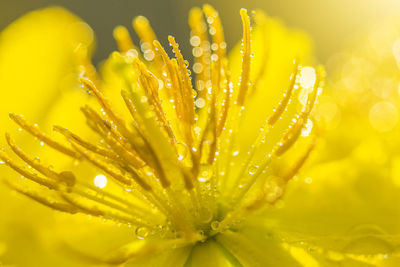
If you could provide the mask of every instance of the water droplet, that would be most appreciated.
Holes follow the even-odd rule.
[[[142,96],[141,99],[142,104],[143,103],[147,102],[147,100],[148,100],[146,96]]]
[[[213,171],[211,165],[205,164],[203,164],[200,168],[198,179],[199,182],[207,182],[211,177],[213,173]]]
[[[188,154],[188,149],[186,145],[187,144],[181,143],[177,143],[176,146],[177,151],[178,155],[178,160],[180,160],[180,161],[186,158]]]
[[[165,234],[166,236],[168,230],[168,226],[163,224],[164,225],[160,225],[158,226],[159,232],[161,237],[165,237]]]
[[[212,220],[211,225],[212,230],[218,230],[220,225],[220,222],[218,221],[213,221]]]
[[[201,131],[201,128],[197,126],[195,128],[194,126],[194,131],[196,135],[200,135]]]
[[[382,228],[377,225],[373,224],[360,224],[353,227],[348,231],[348,235],[354,237],[345,248],[344,251],[348,253],[361,254],[376,254],[378,253],[385,254],[389,253],[393,251],[393,246],[387,241],[382,237],[387,235]]]
[[[348,234],[351,235],[355,236],[356,235],[372,235],[370,234],[379,235],[383,235],[387,233],[379,226],[374,224],[358,224],[349,229]]]
[[[203,53],[203,49],[200,47],[196,47],[192,49],[192,53],[194,57],[200,57]]]
[[[193,35],[195,36],[193,36],[190,38],[190,42],[192,46],[196,46],[200,45],[201,40],[199,36]]]
[[[94,178],[94,183],[96,187],[100,188],[104,188],[107,184],[107,179],[104,175],[100,174],[98,175]]]
[[[346,253],[359,254],[365,254],[374,255],[378,253],[382,254],[386,254],[392,252],[393,248],[391,244],[383,238],[376,236],[362,236],[364,237],[360,237],[353,240],[346,246],[344,250]]]
[[[285,180],[280,177],[274,176],[270,176],[265,183],[264,188],[265,196],[265,200],[270,203],[275,203],[282,195],[284,191],[285,183],[286,185]]]
[[[300,86],[302,86],[304,88],[309,88],[313,86],[316,80],[316,72],[314,68],[312,67],[304,67],[301,69],[300,76]]]
[[[217,43],[213,43],[211,46],[211,49],[214,51],[218,49],[218,44]]]
[[[254,175],[257,171],[259,167],[256,165],[251,165],[248,170],[248,171],[250,175]]]
[[[309,118],[308,120],[301,132],[301,136],[309,136],[310,132],[311,133],[313,127],[313,123]]]
[[[195,104],[197,108],[203,108],[205,105],[205,100],[202,98],[198,98],[197,100],[196,98]]]
[[[146,238],[149,234],[149,232],[148,228],[144,227],[138,227],[137,229],[136,227],[135,234],[138,239],[142,239]]]

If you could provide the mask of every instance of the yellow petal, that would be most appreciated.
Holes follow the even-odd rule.
[[[212,240],[206,241],[208,242],[198,244],[192,249],[190,257],[184,266],[197,267],[209,267],[213,266],[218,267],[232,267],[241,266],[238,260],[227,250],[220,244]]]
[[[228,231],[216,236],[216,240],[220,243],[244,266],[300,266],[300,264],[294,260],[290,254],[282,247],[282,243],[267,236],[268,232],[258,232],[250,231],[245,233],[239,232]]]
[[[26,115],[29,119],[39,123],[45,120],[53,107],[58,101],[59,96],[78,86],[77,80],[73,75],[78,73],[76,51],[79,47],[83,47],[90,51],[93,44],[93,33],[89,26],[83,22],[79,18],[62,8],[53,7],[31,12],[14,22],[3,31],[0,36],[0,84],[2,97],[0,108],[0,124],[3,129],[11,129],[15,127],[9,123],[8,113],[13,112]]]
[[[28,145],[32,138],[18,132],[18,126],[7,117],[9,112],[24,114],[31,123],[41,123],[41,127],[49,134],[53,123],[66,123],[71,127],[78,128],[84,121],[79,125],[76,114],[81,104],[87,101],[88,95],[81,89],[78,81],[79,65],[79,58],[75,51],[84,49],[90,57],[94,39],[92,30],[79,18],[63,8],[53,7],[30,12],[8,26],[0,35],[0,87],[2,97],[0,103],[0,143],[3,147],[5,143],[4,131],[12,132],[19,145],[37,150],[34,155],[43,155],[45,159],[55,158],[53,153],[44,152],[38,141],[33,145]],[[9,190],[1,182],[0,189],[0,202],[10,204],[0,206],[0,212],[3,218],[0,222],[1,240],[5,244],[4,263],[8,264],[33,265],[36,260],[42,266],[53,266],[58,258],[51,253],[47,253],[49,244],[44,228],[50,231],[53,221],[53,217],[49,216],[49,210],[36,205],[31,205],[31,201],[24,197],[15,197]],[[6,169],[1,168],[2,177],[14,177]],[[24,257],[20,257],[22,251],[26,252]],[[66,159],[57,157],[59,162]]]

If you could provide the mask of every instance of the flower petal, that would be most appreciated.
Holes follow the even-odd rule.
[[[254,233],[248,232],[245,233],[241,232],[228,231],[216,236],[216,240],[221,244],[244,266],[301,266],[282,246],[282,242],[268,238],[265,232]]]

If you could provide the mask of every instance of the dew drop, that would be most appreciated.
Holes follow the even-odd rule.
[[[301,132],[301,136],[309,136],[310,132],[311,133],[313,127],[313,123],[309,118],[305,126],[302,130]]]
[[[198,181],[203,183],[208,181],[212,175],[212,169],[211,165],[205,164],[200,167],[199,177],[198,175]]]
[[[159,232],[161,237],[165,237],[166,234],[168,230],[168,226],[163,224],[158,226]]]
[[[259,167],[256,165],[251,165],[248,170],[248,171],[250,175],[254,175],[257,171]]]
[[[94,185],[99,188],[104,188],[107,184],[107,179],[104,175],[101,174],[97,175],[94,179]]]
[[[192,46],[196,46],[200,45],[201,40],[199,36],[193,35],[195,36],[193,36],[190,38],[190,42]]]
[[[203,108],[205,105],[205,100],[202,98],[198,98],[197,100],[196,98],[195,104],[197,108]]]
[[[377,225],[373,224],[360,224],[353,227],[348,231],[348,235],[353,237],[349,244],[345,247],[344,251],[348,253],[363,254],[375,254],[380,253],[385,254],[389,253],[393,251],[393,246],[386,240],[381,237],[387,235],[383,229]]]
[[[147,100],[148,100],[146,96],[142,96],[140,101],[143,103],[147,102]]]
[[[138,239],[144,239],[149,235],[149,231],[148,228],[144,227],[138,227],[137,229],[136,227],[135,234]]]
[[[194,57],[200,57],[203,53],[203,49],[200,47],[196,47],[192,49],[192,53]]]
[[[218,44],[217,43],[213,43],[211,46],[211,49],[214,51],[218,49]]]
[[[178,154],[178,160],[180,161],[186,158],[188,154],[188,150],[187,146],[183,143],[178,143],[177,142],[176,147]]]
[[[220,222],[218,221],[213,221],[212,220],[211,225],[212,230],[218,230],[220,225]]]
[[[359,254],[367,254],[371,255],[379,253],[384,254],[390,253],[394,250],[393,249],[392,245],[384,239],[378,236],[362,236],[364,237],[360,237],[353,240],[346,246],[344,250],[346,253]]]

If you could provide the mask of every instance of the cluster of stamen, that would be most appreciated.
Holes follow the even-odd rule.
[[[191,81],[191,74],[174,38],[170,36],[168,40],[176,58],[171,59],[156,37],[147,20],[142,17],[135,18],[133,25],[141,40],[141,50],[134,45],[126,28],[118,26],[113,33],[120,51],[112,55],[124,88],[121,95],[131,116],[127,118],[117,113],[98,85],[98,82],[85,76],[81,80],[82,85],[99,103],[100,111],[88,106],[82,108],[87,124],[102,140],[98,143],[89,142],[67,129],[59,126],[54,126],[54,130],[65,137],[68,143],[62,143],[40,131],[37,126],[29,123],[20,115],[10,114],[10,118],[22,128],[48,146],[76,160],[86,160],[96,167],[114,183],[117,189],[109,190],[86,182],[70,171],[57,172],[26,154],[7,133],[6,138],[9,146],[16,155],[29,165],[28,170],[0,150],[0,160],[24,177],[57,194],[47,194],[42,190],[29,190],[8,179],[7,184],[18,192],[54,209],[70,213],[83,213],[130,225],[135,228],[136,236],[140,239],[161,236],[166,244],[183,245],[205,240],[235,226],[245,214],[261,207],[266,203],[273,203],[281,197],[285,185],[298,171],[310,154],[313,144],[291,165],[289,170],[280,180],[273,183],[268,179],[267,171],[270,163],[283,154],[297,141],[308,121],[320,87],[320,73],[307,95],[307,101],[271,151],[267,151],[262,161],[255,162],[255,153],[273,131],[273,127],[280,119],[289,105],[296,89],[300,90],[299,81],[300,66],[294,61],[290,84],[284,95],[262,127],[257,137],[245,155],[239,172],[231,173],[231,161],[239,152],[234,149],[245,106],[250,90],[257,90],[257,84],[264,74],[265,63],[258,69],[252,70],[251,30],[249,17],[244,9],[240,12],[243,24],[242,65],[239,85],[231,83],[225,42],[221,22],[217,12],[207,4],[203,9],[195,8],[190,11],[191,43],[193,47],[195,82]],[[258,185],[256,197],[248,197],[254,186]]]

